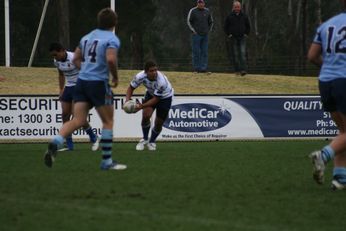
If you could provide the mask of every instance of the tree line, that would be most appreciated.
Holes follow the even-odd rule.
[[[304,0],[269,0],[265,1],[249,0],[242,0],[243,9],[250,19],[251,27],[251,32],[247,42],[247,52],[249,69],[250,73],[265,73],[299,75],[315,74],[317,69],[306,63],[306,53],[317,26],[326,19],[340,12],[340,6],[338,1]],[[162,0],[116,0],[115,5],[119,18],[119,25],[116,32],[121,40],[121,48],[119,52],[119,67],[126,69],[141,69],[144,61],[149,58],[157,60],[163,70],[191,71],[191,34],[186,23],[186,18],[189,10],[197,4],[195,0],[180,1]],[[74,50],[81,37],[96,26],[96,15],[99,10],[110,5],[110,0],[92,0],[88,1],[76,0],[51,0],[46,15],[33,64],[35,66],[52,66],[52,61],[47,50],[51,41],[60,41],[70,50]],[[27,66],[45,0],[16,0],[10,2],[10,9],[11,65],[16,66]],[[214,21],[214,27],[209,38],[209,69],[218,72],[227,72],[232,70],[228,55],[227,39],[223,31],[223,24],[226,17],[232,10],[232,0],[206,0],[206,6],[211,10]],[[4,45],[4,23],[0,23],[0,43]],[[0,65],[4,65],[5,56],[4,51],[0,53]],[[0,18],[4,19],[4,5],[0,6]]]

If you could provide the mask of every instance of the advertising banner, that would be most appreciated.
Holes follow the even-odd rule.
[[[334,137],[338,132],[328,113],[324,112],[318,96],[239,96],[177,95],[173,100],[172,107],[158,140],[219,140],[242,139],[286,138]],[[53,136],[57,135],[62,124],[61,107],[57,96],[38,96],[0,96],[0,140],[36,140],[49,139]],[[142,137],[141,126],[141,112],[133,114],[127,114],[121,109],[126,96],[114,96],[114,138],[137,140]],[[91,109],[87,119],[96,133],[101,134],[102,124],[95,109]],[[80,128],[73,133],[74,138],[87,139],[88,135]],[[135,96],[136,100],[140,101],[142,96]]]

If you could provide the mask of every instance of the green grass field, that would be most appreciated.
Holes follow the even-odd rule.
[[[202,74],[194,74],[191,72],[174,72],[161,70],[166,74],[175,90],[176,94],[318,94],[317,77],[278,76],[276,75],[263,75],[249,74],[244,77],[236,76],[232,73],[214,73],[210,75]],[[0,82],[0,95],[3,94],[58,94],[58,74],[56,68],[38,68],[16,67],[7,68],[0,66],[0,74],[6,77],[6,81]],[[119,70],[119,84],[117,88],[113,89],[115,94],[125,94],[128,86],[133,77],[139,70]],[[142,87],[135,92],[138,94],[144,93],[145,89]]]
[[[89,151],[90,144],[76,144],[76,151],[60,153],[52,169],[45,168],[42,158],[47,145],[41,144],[0,144],[0,231],[24,230],[28,231],[79,230],[161,230],[191,230],[290,231],[329,231],[345,230],[346,199],[344,191],[332,192],[329,187],[331,172],[331,165],[327,168],[326,185],[319,186],[312,181],[310,160],[306,157],[308,153],[325,145],[326,141],[313,141],[272,141],[190,142],[159,143],[157,152],[135,152],[133,143],[113,143],[115,158],[128,165],[128,169],[120,172],[99,170],[100,153]]]

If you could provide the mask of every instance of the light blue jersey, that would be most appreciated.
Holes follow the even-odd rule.
[[[339,78],[346,78],[346,12],[340,14],[333,17],[324,23],[318,28],[313,42],[321,45],[322,51],[323,63],[320,72],[319,79],[324,82],[333,80]]]
[[[80,42],[79,47],[82,52],[82,60],[81,69],[79,74],[79,78],[83,80],[92,81],[100,81],[98,80],[108,81],[109,77],[109,71],[108,66],[106,60],[106,52],[107,48],[115,48],[117,51],[120,47],[120,40],[112,31],[96,29],[91,32],[83,37]]]

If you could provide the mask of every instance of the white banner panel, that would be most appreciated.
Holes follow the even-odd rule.
[[[0,139],[48,139],[58,134],[59,130],[62,125],[61,105],[56,96],[2,96],[0,99]],[[125,97],[114,97],[115,120],[114,131],[114,136],[125,138],[141,137],[141,129],[140,125],[141,117],[141,113],[133,114],[126,114],[121,108]],[[88,121],[91,125],[97,134],[101,133],[102,124],[95,109],[93,107],[88,116]],[[81,128],[73,133],[74,138],[87,138],[88,136]]]
[[[158,140],[218,140],[241,139],[278,138],[319,137],[329,137],[337,135],[337,129],[329,114],[322,111],[322,105],[319,100],[319,96],[200,96],[182,96],[176,96],[173,100],[172,107]],[[61,109],[57,96],[0,96],[0,140],[36,140],[49,139],[57,135],[62,124]],[[127,114],[121,109],[124,102],[125,96],[114,96],[115,119],[114,130],[114,138],[136,140],[142,138],[141,123],[141,112],[134,114]],[[97,134],[101,133],[101,122],[93,108],[88,115],[88,120]],[[87,139],[88,137],[82,129],[73,132],[74,138]],[[134,98],[139,101],[143,97],[139,96]]]
[[[207,139],[225,139],[250,137],[255,138],[263,138],[263,135],[259,127],[254,119],[243,107],[236,103],[223,97],[203,96],[196,96],[194,97],[176,97],[169,114],[168,119],[165,124],[160,137],[167,139],[186,139],[190,140]]]

